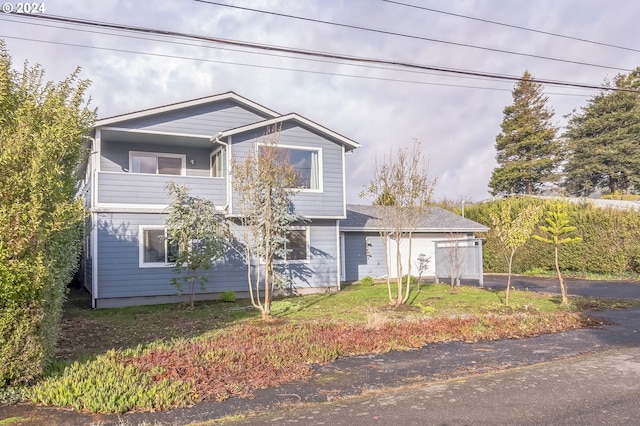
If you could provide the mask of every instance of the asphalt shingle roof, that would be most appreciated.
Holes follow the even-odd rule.
[[[415,230],[419,232],[487,232],[489,228],[481,224],[438,207],[429,207],[424,213]],[[347,205],[347,218],[340,220],[340,229],[347,232],[362,231],[380,231],[383,227],[383,222],[380,212],[381,207],[377,206],[363,205]],[[393,209],[394,207],[383,207]]]

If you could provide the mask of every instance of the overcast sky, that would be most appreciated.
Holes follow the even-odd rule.
[[[218,44],[64,24],[0,13],[0,38],[5,40],[17,70],[25,60],[43,65],[49,80],[61,80],[80,65],[83,78],[91,79],[91,102],[100,118],[231,91],[284,114],[294,111],[362,144],[347,160],[347,201],[361,204],[358,194],[370,179],[375,160],[418,139],[429,159],[431,176],[437,177],[436,198],[475,200],[488,199],[488,182],[495,163],[495,137],[499,132],[503,108],[511,103],[514,83],[397,67],[352,65],[343,61],[328,62]],[[640,2],[625,0],[514,0],[455,1],[397,0],[401,2],[448,13],[440,13],[377,0],[220,0],[221,3],[424,38],[417,39],[253,12],[188,0],[48,0],[43,3],[46,14],[137,26],[275,46],[519,77],[528,69],[534,78],[599,85],[619,73],[640,66]],[[563,126],[566,114],[585,105],[597,91],[545,85],[557,125]],[[459,17],[452,13],[628,48],[620,49]],[[9,2],[3,7],[17,8],[18,2]],[[460,43],[484,48],[460,47]]]

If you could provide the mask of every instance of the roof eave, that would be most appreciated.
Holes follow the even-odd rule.
[[[212,102],[228,99],[232,99],[245,106],[273,117],[279,116],[279,113],[241,96],[232,91],[206,97],[180,102],[138,111],[114,116],[101,119],[96,121],[95,127],[107,126],[116,123],[163,113],[185,108],[196,106]]]
[[[347,147],[349,151],[360,147],[360,144],[350,139],[312,121],[296,113],[291,113],[284,115],[242,126],[224,131],[218,137],[226,137],[267,126],[280,123],[291,120],[296,121],[301,124],[308,126],[333,139],[338,141],[342,144]]]

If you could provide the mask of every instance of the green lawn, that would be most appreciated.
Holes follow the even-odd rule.
[[[122,412],[130,410],[164,409],[212,399],[221,400],[235,395],[250,396],[253,390],[277,385],[312,374],[311,363],[330,362],[338,357],[421,347],[428,343],[454,340],[475,341],[487,339],[514,338],[596,325],[583,311],[587,309],[625,308],[640,303],[572,298],[570,306],[561,306],[559,297],[519,291],[511,292],[511,306],[504,306],[504,292],[462,286],[453,288],[440,284],[423,284],[418,292],[415,287],[407,305],[392,308],[388,302],[386,283],[368,286],[355,283],[344,287],[340,292],[278,299],[273,304],[273,320],[265,323],[247,301],[228,303],[214,301],[198,303],[194,311],[180,304],[124,308],[92,311],[85,295],[75,292],[70,295],[66,308],[58,362],[48,378],[38,383],[28,391],[29,397],[35,402],[97,412]]]

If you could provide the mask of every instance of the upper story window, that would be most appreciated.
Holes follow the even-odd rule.
[[[224,149],[219,149],[211,154],[211,177],[224,177]]]
[[[181,154],[153,153],[151,152],[138,152],[130,151],[130,171],[134,173],[173,175],[185,175],[185,170],[186,156]]]
[[[283,146],[278,145],[277,148],[283,159],[289,163],[295,170],[297,177],[295,187],[301,189],[318,190],[322,190],[321,159],[321,150],[314,148],[302,148]]]

